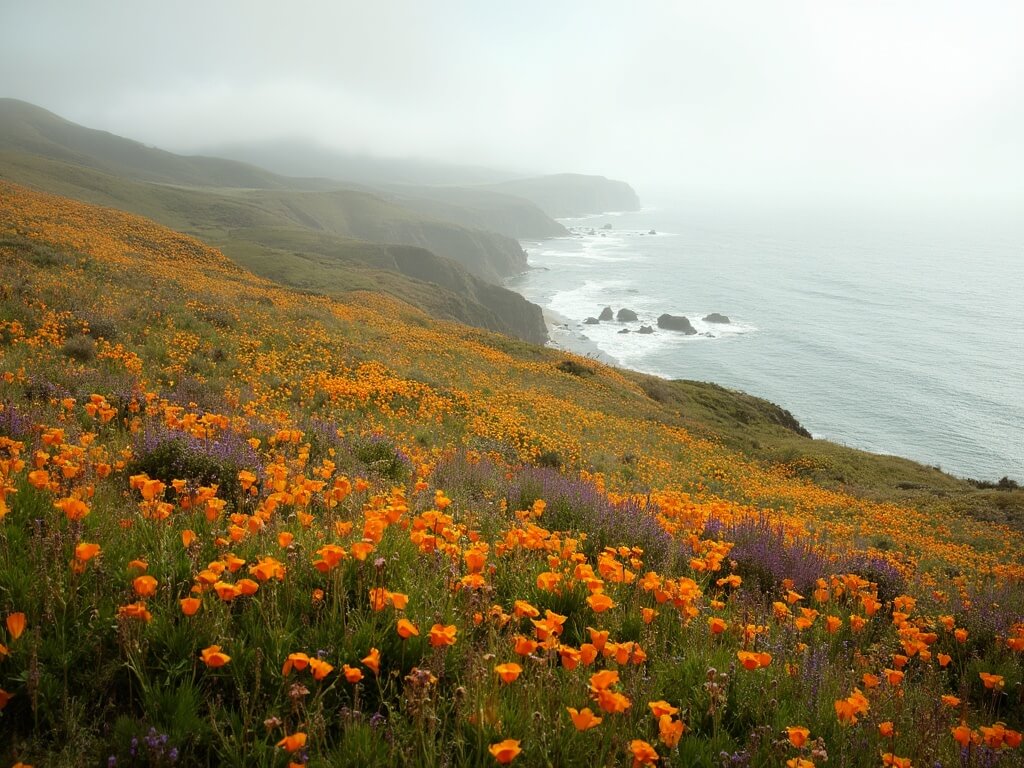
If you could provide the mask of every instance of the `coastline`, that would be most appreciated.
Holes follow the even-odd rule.
[[[937,321],[923,326],[906,309],[918,266],[926,263],[931,248],[946,248],[917,231],[910,250],[887,236],[854,237],[837,252],[837,263],[815,283],[776,279],[775,272],[808,263],[819,241],[799,229],[782,228],[792,239],[773,239],[755,221],[724,225],[719,219],[694,217],[687,229],[682,213],[660,212],[653,216],[600,214],[563,223],[575,236],[519,241],[528,254],[529,269],[504,284],[540,306],[549,339],[546,346],[629,370],[675,378],[710,382],[779,404],[795,413],[815,437],[881,455],[903,456],[962,478],[1022,480],[1019,435],[1014,436],[1010,416],[1021,412],[1010,396],[1017,386],[998,379],[994,395],[983,383],[991,371],[1004,371],[1017,331],[994,329],[990,346],[961,342],[952,268],[931,278],[921,310]],[[660,311],[687,316],[699,333],[687,337],[658,333],[649,336],[617,335],[620,324],[585,325],[582,318],[596,314],[602,306],[629,307],[649,326]],[[967,316],[982,326],[994,318],[1014,316],[1011,302],[1000,298],[993,309],[977,291]],[[892,261],[899,279],[881,288],[867,280],[868,271]],[[936,354],[956,359],[976,376],[964,379],[935,366]],[[726,329],[702,324],[704,314],[721,311],[733,320]],[[982,240],[981,252],[1000,258],[1007,248]],[[884,392],[875,384],[878,374],[893,382]],[[609,218],[615,229],[603,230]],[[645,236],[656,228],[658,237]]]
[[[546,307],[541,306],[542,313],[547,329],[549,339],[547,346],[595,360],[608,365],[623,367],[620,362],[600,350],[597,344],[580,331],[574,329],[572,321],[564,316]]]

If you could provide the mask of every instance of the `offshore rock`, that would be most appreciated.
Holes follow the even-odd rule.
[[[674,330],[683,332],[688,335],[693,335],[697,333],[688,319],[684,316],[675,316],[666,313],[658,317],[657,322],[658,327],[670,330]]]

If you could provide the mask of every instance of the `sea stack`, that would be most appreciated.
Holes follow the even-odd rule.
[[[666,313],[658,317],[657,322],[658,327],[670,330],[680,331],[688,335],[693,335],[697,333],[688,319],[684,316],[675,316]]]

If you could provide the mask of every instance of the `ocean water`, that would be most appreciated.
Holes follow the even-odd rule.
[[[907,457],[960,476],[991,480],[1006,476],[1024,482],[1024,226],[1020,221],[924,219],[748,214],[716,210],[653,208],[637,212],[563,220],[573,236],[525,243],[531,269],[507,282],[509,287],[558,316],[551,333],[553,345],[600,357],[622,366],[667,377],[710,381],[762,397],[789,409],[813,435],[874,452]],[[686,315],[699,333],[694,336],[658,329],[653,335],[619,334],[620,329],[651,325],[661,313]],[[636,310],[639,323],[582,324],[606,306]],[[730,325],[706,324],[701,318],[714,311],[729,316]]]

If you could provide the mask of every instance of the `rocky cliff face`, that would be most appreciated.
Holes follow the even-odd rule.
[[[435,315],[446,314],[449,319],[503,333],[537,344],[543,344],[549,339],[540,307],[528,301],[519,294],[481,279],[458,268],[449,261],[438,257],[423,248],[391,246],[386,249],[393,260],[393,269],[409,277],[439,285],[453,295],[431,313]]]
[[[496,284],[507,277],[520,273],[527,268],[527,256],[517,241],[509,237],[479,230],[470,230],[444,223],[392,221],[386,224],[383,231],[375,227],[364,227],[357,223],[351,229],[351,236],[375,242],[417,246],[460,263],[473,275]]]

